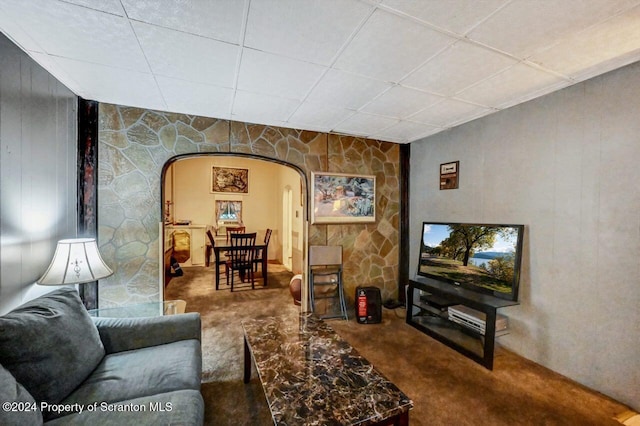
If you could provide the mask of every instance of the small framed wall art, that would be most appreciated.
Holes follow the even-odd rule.
[[[444,163],[440,165],[440,190],[453,189],[458,189],[459,167],[459,160],[454,162]]]
[[[223,193],[227,194],[231,193],[240,194],[248,194],[249,184],[248,174],[250,170],[243,168],[222,167],[214,166],[212,168],[212,176],[211,193]]]

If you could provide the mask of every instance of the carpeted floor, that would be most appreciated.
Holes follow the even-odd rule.
[[[353,321],[331,320],[330,324],[335,330],[412,399],[415,407],[410,414],[410,425],[620,425],[612,418],[629,408],[497,346],[493,372],[488,370],[405,324],[403,308],[392,311],[384,309],[382,324],[361,325]],[[271,425],[272,421],[260,383],[255,374],[247,386],[242,381],[243,356],[242,319],[298,312],[287,289],[291,275],[280,265],[270,265],[269,285],[266,289],[259,280],[255,290],[243,289],[231,293],[223,282],[220,291],[215,291],[212,268],[184,268],[184,276],[172,279],[166,289],[166,299],[186,299],[188,312],[199,312],[202,316],[203,380],[202,391],[205,402],[205,424],[210,425]]]

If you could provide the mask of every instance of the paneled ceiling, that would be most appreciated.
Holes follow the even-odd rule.
[[[407,143],[560,89],[640,59],[640,0],[20,0],[0,0],[0,30],[22,49],[80,97],[103,102],[278,126],[355,135],[402,143]]]

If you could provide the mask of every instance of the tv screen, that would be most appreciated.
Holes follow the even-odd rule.
[[[510,300],[517,300],[524,225],[467,224],[453,223],[423,222],[418,274],[479,292]]]

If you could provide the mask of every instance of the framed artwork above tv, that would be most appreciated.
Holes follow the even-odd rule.
[[[475,291],[481,293],[490,294],[500,298],[517,301],[518,297],[524,225],[473,224],[436,222],[423,222],[420,241],[420,255],[417,274]]]

